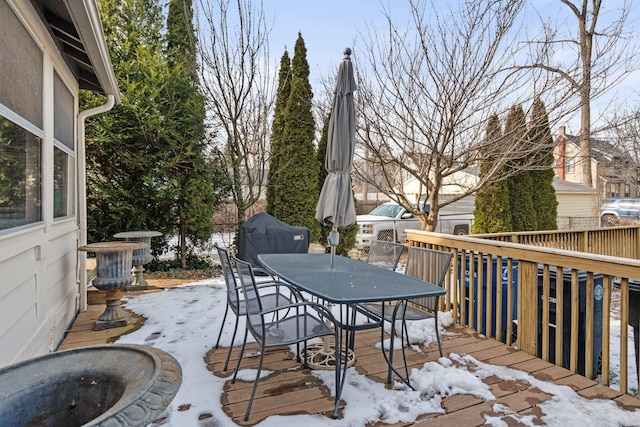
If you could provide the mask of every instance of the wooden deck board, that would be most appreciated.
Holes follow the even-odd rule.
[[[242,421],[254,382],[238,380],[232,385],[231,377],[239,355],[239,347],[233,348],[227,372],[222,370],[228,349],[222,347],[208,351],[203,361],[212,374],[226,380],[220,402],[225,413],[238,425],[253,425],[272,415],[321,414],[329,418],[334,408],[333,391],[300,364],[286,347],[270,349],[265,357],[264,366],[271,374],[260,380],[249,421]],[[640,400],[598,384],[593,381],[496,341],[479,335],[471,330],[455,325],[449,328],[449,333],[441,335],[444,356],[453,353],[461,355],[468,354],[482,362],[509,367],[525,371],[540,380],[569,386],[586,398],[612,399],[621,407],[630,410],[640,408]],[[443,398],[444,414],[425,414],[419,417],[415,424],[426,422],[431,426],[478,426],[484,424],[486,415],[499,415],[493,412],[494,404],[500,403],[521,414],[543,416],[539,404],[549,399],[549,395],[524,381],[512,381],[493,376],[483,380],[497,399],[490,402],[470,395],[456,395]],[[63,349],[112,342],[119,336],[138,328],[145,320],[141,317],[132,315],[130,326],[101,331],[93,331],[93,324],[104,308],[98,305],[79,315],[59,349]],[[385,384],[387,375],[387,366],[378,345],[381,339],[380,330],[373,329],[356,333],[356,371],[374,381]],[[409,367],[418,369],[428,362],[437,361],[440,356],[436,343],[427,348],[421,347],[418,352],[411,348],[406,348]],[[259,359],[257,344],[250,342],[245,350],[240,369],[256,369]],[[405,427],[414,423],[385,424],[381,419],[367,427]],[[397,349],[394,355],[396,367],[400,367],[402,358],[401,351]],[[344,400],[340,405],[340,417],[345,406]],[[518,425],[514,420],[507,425]]]

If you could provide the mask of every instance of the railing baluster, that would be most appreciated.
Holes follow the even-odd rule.
[[[556,308],[555,323],[556,327],[555,334],[555,363],[560,366],[564,363],[563,356],[563,344],[564,318],[563,314],[564,302],[564,267],[558,266],[556,270]]]
[[[549,318],[550,304],[550,267],[548,264],[544,264],[543,269],[543,285],[541,301],[537,301],[542,307],[542,356],[543,360],[548,361],[549,359],[549,327],[545,326],[550,322]]]
[[[483,311],[482,307],[485,307],[485,315],[486,313],[485,298],[484,298],[487,287],[491,286],[490,282],[486,282],[482,279],[485,277],[484,268],[485,264],[484,259],[484,254],[480,251],[477,255],[477,270],[474,276],[478,278],[474,282],[474,286],[477,292],[475,308],[476,312],[476,329],[487,336],[486,323],[483,318]],[[483,323],[486,327],[482,328]]]
[[[621,278],[621,287],[620,291],[621,295],[620,302],[621,307],[620,312],[620,323],[621,321],[620,330],[620,390],[626,393],[628,389],[628,361],[627,357],[628,353],[628,320],[629,312],[628,308],[629,302],[629,278]]]
[[[606,274],[603,278],[603,308],[602,331],[603,331],[602,338],[602,350],[601,367],[602,373],[601,378],[603,385],[609,385],[610,363],[610,316],[606,314],[610,313],[611,290],[612,280],[612,276]]]
[[[585,318],[585,341],[584,345],[585,357],[585,376],[590,377],[593,370],[593,346],[594,326],[595,316],[594,312],[595,308],[594,301],[594,276],[593,272],[587,272],[586,281],[586,307]]]
[[[502,309],[503,293],[503,281],[506,279],[503,275],[503,260],[502,256],[496,256],[496,279],[497,283],[499,283],[496,289],[496,305],[495,309],[496,315],[496,339],[500,341],[504,341],[504,331],[502,327],[504,314]],[[507,287],[510,287],[510,283],[506,281]],[[511,319],[508,319],[509,323],[511,322]]]
[[[578,366],[578,341],[579,319],[579,281],[578,270],[572,268],[571,273],[571,325],[570,354],[570,361],[569,365],[572,372],[577,372]],[[562,281],[562,277],[558,279]]]
[[[506,341],[507,345],[512,345],[513,341],[513,321],[514,319],[513,306],[512,302],[514,297],[512,289],[513,289],[513,261],[510,256],[507,260],[507,279],[508,283],[507,290],[507,332]]]

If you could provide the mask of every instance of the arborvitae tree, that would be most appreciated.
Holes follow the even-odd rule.
[[[529,129],[529,139],[532,144],[540,147],[537,157],[536,167],[529,172],[532,178],[534,184],[533,189],[533,202],[536,211],[537,227],[538,230],[553,230],[557,229],[557,202],[555,190],[553,186],[554,171],[553,170],[553,139],[549,125],[548,117],[545,106],[539,97],[536,97],[533,105],[531,119]]]
[[[156,230],[169,237],[174,231],[173,220],[169,214],[171,207],[163,183],[171,173],[163,159],[166,151],[165,112],[162,86],[171,73],[162,52],[163,48],[161,33],[163,26],[162,8],[153,0],[134,0],[123,2],[116,0],[102,0],[100,4],[104,30],[115,73],[122,96],[122,102],[107,113],[90,118],[87,122],[87,182],[88,238],[89,242],[112,240],[114,233],[131,230]],[[98,95],[83,93],[80,109],[86,109],[104,102]],[[162,238],[152,239],[154,251],[167,244]]]
[[[192,75],[193,82],[197,85],[198,79],[196,53],[196,43],[193,22],[193,9],[191,0],[170,0],[167,18],[167,26],[166,43],[168,60],[171,65],[182,64]]]
[[[292,71],[291,92],[285,108],[285,124],[282,137],[282,155],[279,160],[278,174],[274,184],[276,189],[283,190],[276,192],[273,210],[274,216],[286,223],[293,225],[306,227],[310,229],[313,241],[317,241],[319,237],[320,225],[315,219],[315,213],[318,197],[318,166],[314,143],[315,126],[311,101],[313,96],[309,80],[309,67],[306,57],[306,48],[300,32],[295,46],[292,64]]]
[[[167,22],[167,56],[172,72],[172,80],[165,83],[165,97],[173,102],[166,103],[166,128],[173,133],[171,140],[167,141],[170,154],[168,160],[172,170],[169,186],[173,190],[171,194],[173,207],[171,211],[179,238],[179,244],[176,252],[179,256],[182,268],[186,268],[187,245],[188,241],[194,245],[208,241],[213,231],[213,213],[221,198],[226,192],[219,193],[216,189],[225,188],[221,183],[220,169],[211,169],[211,164],[206,160],[207,152],[205,133],[205,100],[200,90],[198,78],[192,4],[191,0],[170,0]]]
[[[512,231],[528,231],[537,229],[535,208],[533,202],[533,183],[531,175],[528,171],[521,168],[525,161],[514,161],[510,168],[510,175],[507,180],[508,184],[512,223]],[[505,136],[511,140],[514,145],[523,147],[527,144],[526,117],[521,105],[511,107],[505,130]]]
[[[270,141],[271,142],[269,154],[269,168],[266,192],[267,210],[269,214],[274,215],[276,192],[279,190],[276,188],[279,165],[283,143],[282,137],[285,125],[285,109],[291,90],[291,63],[288,52],[286,48],[280,62],[279,76],[274,119],[272,125],[272,129]]]
[[[511,231],[511,210],[509,200],[509,191],[507,181],[496,176],[497,179],[484,187],[476,194],[475,200],[474,223],[472,227],[472,232],[477,234],[482,233],[492,233],[507,232]],[[490,144],[493,140],[497,144],[502,137],[502,132],[500,123],[497,115],[492,115],[488,121],[487,128],[486,139]],[[480,167],[480,180],[484,177],[487,171],[492,165],[484,162]],[[487,162],[492,160],[487,158]]]
[[[322,135],[318,144],[317,155],[319,168],[318,179],[318,198],[328,173],[325,166],[328,133],[329,115],[324,122]],[[340,255],[347,256],[349,251],[355,247],[356,237],[359,226],[355,223],[345,228],[339,227],[338,230],[340,235],[339,239],[339,243],[336,247],[336,253]],[[326,246],[328,243],[328,236],[334,227],[321,225],[319,243],[326,247],[326,252],[330,252],[330,248]]]

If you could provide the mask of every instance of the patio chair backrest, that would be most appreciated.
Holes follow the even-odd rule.
[[[371,242],[366,262],[370,264],[394,271],[395,271],[400,257],[405,246],[399,243],[385,241],[375,240]]]
[[[414,247],[409,247],[405,274],[410,276],[440,287],[444,287],[447,271],[449,270],[452,258],[452,253],[433,249]],[[433,311],[437,310],[436,304],[437,298],[422,298],[418,300],[413,300],[412,302]]]
[[[247,327],[249,327],[253,335],[264,336],[264,328],[265,322],[262,314],[261,314],[263,307],[260,295],[258,292],[253,269],[250,263],[238,259],[234,256],[234,261],[246,302]]]
[[[227,295],[228,303],[233,307],[236,314],[240,299],[238,289],[238,284],[235,273],[231,264],[228,249],[220,247],[216,242],[214,245],[218,253],[227,290]]]

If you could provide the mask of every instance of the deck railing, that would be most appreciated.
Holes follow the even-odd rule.
[[[591,378],[601,372],[601,382],[609,386],[610,366],[610,310],[614,285],[620,286],[620,390],[628,391],[628,357],[629,279],[640,278],[640,261],[632,259],[524,244],[484,239],[473,236],[456,236],[416,230],[408,230],[409,245],[451,251],[454,255],[451,269],[446,280],[447,293],[442,307],[453,311],[454,321],[511,345],[516,338],[519,349]]]
[[[560,230],[482,234],[473,235],[476,237],[485,239],[562,249],[633,259],[640,259],[640,227],[637,225],[578,230]]]

